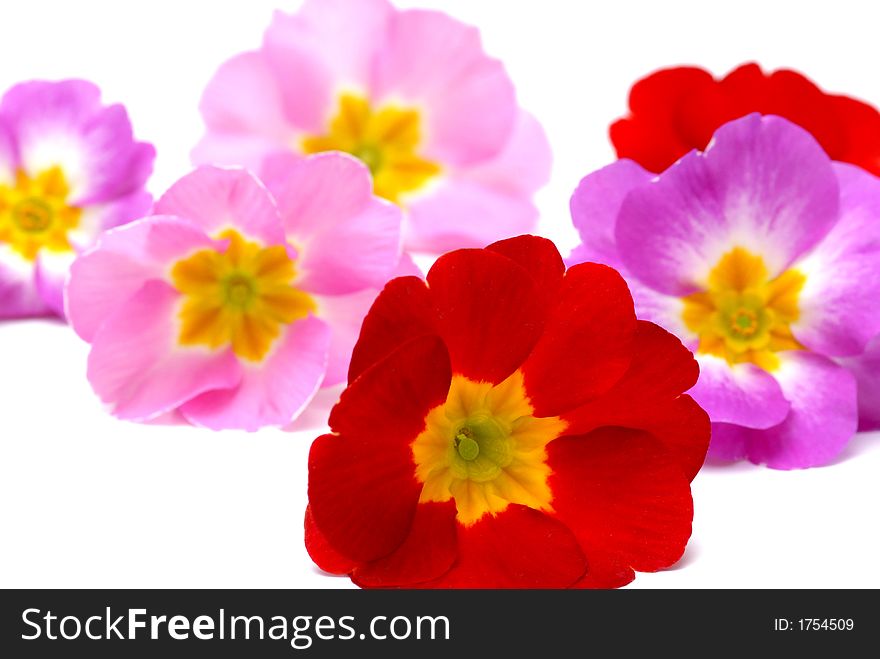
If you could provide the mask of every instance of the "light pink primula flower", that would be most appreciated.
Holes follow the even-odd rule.
[[[338,149],[359,157],[372,171],[376,193],[406,209],[405,247],[437,253],[458,247],[481,247],[498,239],[531,231],[538,217],[531,196],[548,181],[551,157],[546,138],[536,119],[518,107],[514,88],[502,64],[484,54],[478,30],[438,12],[419,10],[398,11],[385,0],[307,0],[297,15],[276,14],[259,50],[238,55],[224,64],[208,85],[200,105],[208,131],[192,155],[196,163],[241,164],[265,175],[269,162],[300,158],[305,154]]]
[[[156,204],[154,215],[102,235],[97,246],[74,263],[67,289],[67,310],[75,331],[92,345],[87,374],[97,394],[119,418],[144,421],[175,409],[192,423],[214,429],[236,428],[248,430],[289,424],[305,407],[320,386],[343,381],[363,316],[386,280],[413,267],[400,257],[400,209],[372,195],[369,173],[360,162],[344,154],[317,155],[291,166],[284,174],[277,170],[272,194],[246,170],[203,166],[176,183]]]

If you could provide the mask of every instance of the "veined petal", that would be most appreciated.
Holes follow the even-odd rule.
[[[720,127],[705,154],[690,153],[651,184],[633,190],[624,200],[616,227],[616,241],[626,269],[653,289],[680,297],[705,288],[709,274],[723,255],[738,246],[764,258],[771,280],[824,238],[837,221],[839,189],[829,158],[808,132],[780,118],[751,115]]]
[[[803,260],[797,264],[797,270],[807,277],[798,298],[799,317],[792,325],[792,332],[801,343],[818,353],[833,356],[851,356],[860,354],[872,338],[880,332],[880,305],[876,303],[880,296],[880,180],[855,166],[836,163],[835,167],[841,186],[841,208],[840,219],[823,241]]]
[[[696,385],[690,392],[691,396],[706,410],[713,422],[728,423],[762,429],[769,428],[782,422],[789,414],[790,406],[774,376],[752,363],[729,364],[725,359],[705,354],[697,354],[697,360],[700,366],[700,377]]]

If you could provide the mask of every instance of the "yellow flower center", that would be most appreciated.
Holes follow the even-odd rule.
[[[227,230],[218,237],[230,243],[225,253],[205,248],[175,263],[171,272],[172,282],[183,298],[179,314],[180,325],[178,343],[185,346],[205,346],[215,349],[231,346],[236,355],[249,361],[259,361],[265,358],[283,327],[303,318],[316,309],[315,301],[306,293],[295,288],[292,283],[296,274],[294,264],[283,245],[267,247],[247,240],[235,230]]]
[[[533,416],[534,410],[525,392],[522,373],[518,371],[498,385],[473,381],[461,376],[453,376],[446,402],[431,410],[426,417],[426,428],[414,441],[412,448],[417,478],[423,485],[420,502],[442,502],[455,499],[458,520],[465,525],[472,524],[488,513],[496,514],[506,509],[509,504],[519,504],[542,510],[551,510],[552,496],[547,480],[551,472],[547,463],[546,445],[566,430],[567,423],[557,417],[540,418]]]
[[[341,95],[337,112],[330,122],[328,132],[323,135],[305,137],[300,144],[302,149],[307,155],[326,151],[343,151],[360,159],[370,170],[373,176],[375,194],[395,203],[400,203],[403,196],[418,190],[441,172],[439,165],[420,156],[417,151],[422,138],[420,112],[415,109],[386,105],[376,109],[372,108],[368,100],[355,94],[346,93]]]
[[[70,187],[61,168],[56,166],[46,170],[32,178],[20,169],[16,174],[16,179],[13,185],[0,184],[0,242],[10,245],[11,249],[26,259],[34,261],[42,248],[57,252],[72,251],[68,233],[79,226],[82,210],[69,204]]]
[[[738,246],[724,255],[710,273],[708,290],[692,294],[684,298],[683,320],[688,328],[700,337],[698,352],[724,357],[731,364],[751,362],[767,370],[774,370],[780,363],[775,352],[802,349],[790,330],[790,325],[799,318],[798,298],[806,279],[803,274],[795,270],[788,270],[770,281],[763,259]]]

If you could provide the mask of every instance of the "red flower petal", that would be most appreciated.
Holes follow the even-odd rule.
[[[831,102],[838,117],[838,121],[846,132],[845,144],[841,153],[832,156],[832,158],[857,165],[875,175],[880,175],[880,113],[875,108],[857,100],[842,96],[832,96]]]
[[[654,324],[646,321],[638,321],[630,368],[622,378],[603,396],[563,416],[569,423],[568,434],[580,435],[602,426],[618,426],[649,431],[676,455],[689,479],[693,478],[702,466],[708,449],[710,428],[708,416],[689,396],[680,396],[697,382],[699,368],[693,356],[676,337]]]
[[[582,550],[573,534],[565,525],[541,512],[521,505],[511,505],[496,516],[488,515],[469,527],[458,525],[459,561],[442,578],[427,585],[439,588],[562,588],[572,585],[583,575],[587,567]]]
[[[453,372],[474,380],[496,383],[505,379],[521,365],[541,335],[544,325],[544,308],[534,280],[526,270],[511,259],[489,250],[466,249],[452,252],[440,257],[428,273],[427,278],[436,311],[437,327],[449,351]]]
[[[312,559],[319,568],[328,573],[341,575],[350,573],[358,564],[338,553],[331,547],[315,523],[309,506],[307,506],[304,519],[305,541],[306,549]]]
[[[394,279],[387,284],[374,302],[362,325],[359,339],[353,351],[348,374],[349,382],[353,382],[362,372],[385,357],[407,341],[418,336],[436,333],[434,329],[434,313],[427,286],[419,277],[408,276]]]
[[[396,550],[408,535],[421,489],[416,477],[411,448],[412,441],[424,429],[426,412],[445,401],[451,380],[448,354],[437,337],[421,337],[410,341],[363,373],[346,390],[330,415],[330,426],[338,435],[325,435],[315,440],[310,451],[308,496],[314,521],[333,549],[355,561],[375,560]]]
[[[528,235],[524,235],[500,241],[488,246],[486,249],[503,255],[513,260],[530,273],[537,284],[537,291],[543,295],[548,301],[554,301],[559,288],[562,283],[565,272],[565,265],[554,243],[548,239]]]
[[[629,368],[632,357],[632,342],[637,325],[631,296],[623,279],[616,271],[604,265],[584,262],[569,269],[558,294],[558,304],[552,311],[540,340],[523,366],[526,390],[538,416],[554,416],[570,410],[606,392]]]
[[[630,116],[614,122],[609,133],[620,158],[631,158],[652,171],[661,172],[692,148],[704,149],[716,129],[728,121],[756,112],[781,116],[809,131],[823,147],[832,159],[859,165],[875,174],[880,172],[880,116],[874,108],[854,99],[826,94],[811,81],[796,71],[780,70],[767,74],[756,64],[748,62],[716,82],[707,72],[689,67],[661,70],[637,82],[630,93]]]
[[[409,534],[397,550],[388,556],[366,564],[356,569],[351,578],[361,587],[393,587],[410,586],[438,578],[450,569],[457,557],[456,510],[454,500],[443,503],[420,503],[417,508]]]
[[[590,585],[597,587],[617,587],[624,567],[644,571],[654,571],[671,565],[681,557],[690,534],[693,511],[689,484],[675,459],[648,433],[618,428],[601,428],[587,435],[556,439],[548,445],[548,463],[553,471],[549,483],[554,495],[552,503],[556,516],[573,531],[584,550],[589,566],[587,577]]]
[[[634,160],[650,171],[661,172],[693,147],[690,143],[684,142],[674,127],[676,112],[686,98],[702,88],[714,84],[711,74],[699,68],[681,67],[659,71],[635,83],[630,92],[629,104],[632,116],[617,121],[610,127],[610,136],[620,158],[628,158]]]

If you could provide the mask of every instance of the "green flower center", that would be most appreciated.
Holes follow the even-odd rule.
[[[41,233],[49,229],[52,223],[52,211],[50,206],[44,201],[38,198],[29,198],[22,201],[16,205],[12,212],[13,220],[19,229],[28,233]]]
[[[227,302],[231,305],[243,309],[249,307],[255,297],[256,292],[253,281],[248,277],[241,275],[232,275],[225,281],[225,294]]]

